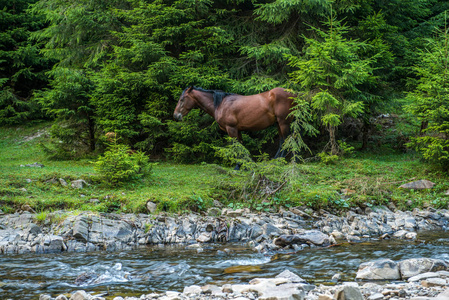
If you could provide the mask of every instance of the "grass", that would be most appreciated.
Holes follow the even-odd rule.
[[[158,203],[158,210],[178,213],[191,210],[202,211],[212,206],[215,199],[230,207],[249,207],[261,211],[277,209],[281,205],[285,207],[303,205],[316,209],[321,208],[339,211],[358,206],[362,207],[393,203],[401,209],[430,206],[439,208],[448,206],[448,198],[445,194],[449,187],[447,174],[424,163],[413,153],[401,154],[388,149],[379,149],[375,152],[358,153],[351,157],[340,160],[334,164],[326,165],[318,162],[280,166],[270,161],[261,163],[263,167],[252,172],[246,171],[236,172],[229,168],[209,164],[189,165],[170,162],[159,162],[154,164],[151,176],[141,181],[114,188],[100,183],[94,169],[91,159],[72,161],[50,161],[46,159],[38,144],[45,143],[48,138],[44,135],[31,139],[25,139],[45,129],[48,124],[40,124],[35,126],[16,128],[0,128],[0,145],[2,152],[0,159],[0,208],[3,212],[12,213],[27,204],[40,214],[37,218],[44,220],[49,211],[62,210],[84,210],[104,212],[146,213],[146,202],[151,201]],[[397,188],[400,184],[419,179],[427,179],[436,183],[435,189],[424,191],[408,191]],[[83,189],[71,189],[70,182],[81,178],[92,184]],[[46,167],[40,168],[20,167],[35,162],[41,163]],[[66,187],[58,182],[61,177],[70,184]]]

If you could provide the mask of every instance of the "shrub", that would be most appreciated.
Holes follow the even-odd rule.
[[[109,185],[118,185],[143,178],[151,173],[151,165],[149,162],[149,157],[140,151],[132,151],[129,146],[122,144],[118,144],[116,138],[109,146],[109,148],[104,154],[104,156],[100,156],[95,164],[95,169],[99,174],[103,182]]]

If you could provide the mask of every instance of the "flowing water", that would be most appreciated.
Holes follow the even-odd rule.
[[[110,295],[105,298],[111,299],[116,296],[133,296],[169,290],[182,291],[184,286],[212,284],[222,285],[226,283],[246,283],[254,277],[272,277],[287,269],[299,275],[310,283],[327,283],[335,273],[343,274],[343,280],[353,281],[358,268],[361,263],[381,258],[396,260],[411,258],[425,257],[449,260],[449,231],[434,232],[420,233],[416,241],[404,241],[392,240],[374,241],[351,244],[347,243],[327,248],[308,248],[297,253],[268,255],[256,253],[244,246],[232,244],[220,245],[209,245],[199,254],[196,249],[188,249],[184,246],[142,248],[134,251],[114,252],[107,252],[9,255],[0,255],[0,299],[38,299],[40,294],[46,293],[53,296],[82,289],[97,294]]]

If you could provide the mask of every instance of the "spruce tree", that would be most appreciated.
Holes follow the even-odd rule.
[[[370,46],[364,42],[346,38],[348,27],[331,15],[324,24],[327,30],[311,27],[316,34],[316,38],[304,37],[306,44],[304,56],[289,56],[289,64],[296,70],[290,73],[291,80],[298,84],[304,93],[301,97],[308,101],[320,125],[325,127],[329,135],[329,141],[325,148],[330,150],[331,155],[339,154],[336,131],[345,116],[357,117],[364,112],[364,104],[360,96],[365,92],[361,89],[363,84],[374,80],[373,71],[373,64],[377,57],[361,57],[360,53]],[[293,115],[300,113],[294,111]]]
[[[437,29],[434,37],[427,40],[426,49],[419,53],[420,61],[414,68],[414,70],[418,76],[416,89],[408,95],[413,102],[408,108],[424,125],[422,135],[411,139],[409,145],[421,153],[424,159],[430,162],[441,166],[445,169],[449,169],[449,30],[446,25],[443,29]]]

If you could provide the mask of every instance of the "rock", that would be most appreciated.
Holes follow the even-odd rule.
[[[185,287],[183,291],[183,294],[190,296],[193,295],[198,295],[202,293],[202,288],[200,286],[196,285],[192,285],[192,286]]]
[[[217,200],[214,200],[213,203],[214,207],[221,208],[225,206],[219,201]]]
[[[357,272],[356,279],[367,280],[397,280],[402,279],[399,270],[399,264],[389,259],[379,259],[379,260],[363,263],[359,267]]]
[[[262,226],[265,235],[269,236],[271,238],[279,236],[284,233],[283,232],[283,231],[277,227],[270,223],[267,223]]]
[[[85,180],[79,179],[80,180],[75,180],[71,182],[71,187],[74,188],[79,189],[83,189],[84,187],[89,185]]]
[[[66,186],[68,186],[68,184],[63,178],[59,178],[59,182],[61,185],[65,187]]]
[[[271,285],[276,285],[274,286],[292,282],[287,278],[281,277],[278,277],[274,278],[257,278],[253,279],[250,281],[249,282],[250,285],[260,285],[258,284],[270,286]]]
[[[399,188],[408,189],[420,190],[423,189],[430,189],[434,187],[435,183],[432,182],[427,180],[420,180],[416,181],[404,184],[400,186],[399,187]]]
[[[88,294],[83,290],[79,290],[72,294],[69,300],[88,300],[90,299],[90,295]]]
[[[238,209],[234,210],[226,210],[226,215],[229,217],[238,217],[243,215],[244,211],[243,209]]]
[[[49,295],[45,294],[41,294],[39,297],[39,300],[51,300],[52,297]]]
[[[335,240],[331,237],[317,230],[309,230],[302,234],[290,235],[283,235],[278,238],[274,240],[274,244],[278,246],[283,247],[294,244],[304,244],[311,243],[315,245],[324,246],[329,245],[335,243]]]
[[[420,274],[408,278],[408,282],[416,282],[429,278],[436,277],[440,277],[440,274],[435,272],[428,272]]]
[[[76,220],[73,227],[73,235],[76,239],[80,241],[86,242],[88,241],[89,231],[89,227],[88,222],[89,220],[87,216],[83,215],[80,215]]]
[[[147,201],[146,206],[147,209],[151,214],[155,212],[157,208],[157,204],[151,201]]]
[[[416,275],[427,272],[435,272],[441,270],[447,270],[448,268],[447,264],[443,260],[427,258],[415,258],[411,259],[404,260],[399,262],[399,268],[401,275],[402,279],[407,279]]]
[[[209,284],[202,287],[201,286],[202,292],[202,293],[206,294],[210,294],[215,295],[221,293],[222,293],[222,288],[219,287],[215,285],[214,285]]]
[[[368,298],[368,300],[379,300],[384,299],[384,295],[381,293],[377,293],[370,295]]]
[[[168,300],[181,300],[181,294],[179,292],[171,291],[166,291],[166,294],[165,292],[167,299]]]
[[[318,296],[318,300],[332,300],[333,298],[331,296],[323,294],[319,294]]]
[[[196,240],[197,241],[201,243],[205,243],[210,241],[211,240],[211,236],[210,233],[208,233],[204,232],[200,234]]]
[[[68,298],[66,296],[61,294],[61,295],[58,296],[54,299],[57,300],[68,300]]]
[[[340,289],[335,293],[334,298],[336,300],[364,300],[364,298],[359,288],[358,287],[348,286],[344,286],[344,287]]]
[[[30,167],[43,168],[44,166],[45,165],[36,162],[32,164],[21,165],[21,167]]]
[[[260,294],[258,299],[261,300],[293,300],[297,299],[298,300],[302,300],[306,297],[304,291],[293,287],[289,288],[283,287],[284,286],[279,286],[277,287],[268,289]]]
[[[437,296],[435,299],[440,300],[449,300],[449,289],[447,289],[438,295]]]
[[[332,280],[333,282],[337,282],[341,281],[341,274],[337,274],[339,273],[335,274],[332,276]]]
[[[304,218],[310,218],[311,220],[312,216],[311,216],[305,212],[304,212],[301,210],[297,208],[293,207],[292,207],[288,209],[290,210],[288,211],[292,211],[291,212]]]
[[[277,278],[285,278],[289,280],[290,282],[297,283],[302,282],[306,282],[306,281],[296,274],[288,270],[285,270],[279,274],[274,277]]]
[[[24,211],[32,213],[36,213],[34,209],[29,205],[27,204],[25,204],[21,206],[21,209]]]
[[[422,281],[421,284],[423,286],[427,288],[432,287],[441,286],[445,286],[448,284],[446,279],[438,278],[429,278],[427,279]]]
[[[221,211],[220,209],[216,207],[212,207],[207,210],[207,215],[210,216],[219,216],[221,215]]]

